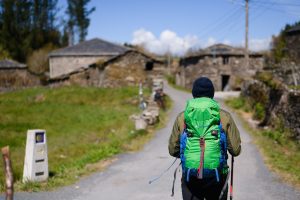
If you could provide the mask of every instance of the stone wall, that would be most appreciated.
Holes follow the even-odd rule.
[[[88,86],[101,87],[102,85],[103,79],[103,75],[104,75],[103,71],[98,68],[94,67],[91,67],[87,68],[82,68],[75,71],[67,75],[62,76],[54,79],[50,79],[49,82],[50,87],[68,86],[71,85]]]
[[[300,32],[294,32],[296,33],[291,33],[287,35],[286,40],[286,46],[287,52],[291,60],[299,64],[300,64]]]
[[[241,56],[232,56],[225,58],[228,60],[224,60],[224,57],[218,56],[217,57],[205,56],[206,57],[201,57],[189,63],[185,63],[183,67],[182,65],[179,73],[178,73],[176,78],[176,82],[185,87],[190,89],[192,86],[194,80],[201,76],[207,76],[213,81],[216,91],[227,90],[236,90],[240,89],[241,79],[249,78],[255,74],[259,70],[263,68],[263,57],[251,57],[250,60],[249,67],[247,70],[245,69],[244,58]],[[222,83],[222,79],[229,78],[227,86]]]
[[[16,89],[41,85],[41,82],[39,77],[31,73],[26,69],[0,69],[0,91],[6,91]]]
[[[90,64],[94,64],[94,63],[108,60],[112,56],[61,56],[59,57],[51,57],[49,58],[50,78],[54,78],[71,73],[83,67],[87,68]]]
[[[300,141],[300,125],[299,121],[300,117],[300,91],[290,89],[285,85],[279,81],[275,81],[274,78],[271,83],[269,79],[267,82],[256,80],[249,80],[244,83],[242,89],[242,95],[246,98],[251,102],[258,102],[265,106],[265,117],[259,125],[266,126],[270,126],[277,127],[278,125],[282,125],[291,131],[292,137]]]
[[[116,59],[112,61],[105,64],[103,74],[104,72],[104,76],[102,84],[103,87],[117,87],[124,86],[137,85],[141,82],[145,83],[148,79],[156,76],[163,73],[164,68],[162,64],[160,64],[138,52],[133,51],[127,53],[123,56],[120,56]],[[153,63],[153,69],[147,69],[147,63]]]
[[[132,51],[101,64],[97,64],[93,65],[88,68],[81,68],[74,71],[68,74],[60,76],[59,77],[50,79],[51,86],[72,85],[90,86],[101,87],[108,87],[113,88],[117,87],[137,85],[141,82],[144,83],[148,83],[151,78],[164,74],[164,65],[149,58],[137,52]],[[153,69],[147,69],[147,63],[153,63]]]
[[[278,64],[274,64],[270,65],[273,67],[267,67],[263,70],[268,70],[284,83],[288,85],[300,85],[300,63],[297,64],[297,63],[289,61],[282,61],[282,62]]]

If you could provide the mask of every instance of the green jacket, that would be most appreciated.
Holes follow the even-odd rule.
[[[226,133],[227,137],[227,146],[229,153],[233,156],[237,156],[240,154],[241,150],[241,142],[239,130],[238,130],[234,121],[231,116],[227,111],[220,109],[220,115],[222,126]],[[183,131],[184,127],[184,112],[181,112],[177,117],[174,123],[172,133],[169,139],[169,152],[171,156],[180,158],[180,135]]]

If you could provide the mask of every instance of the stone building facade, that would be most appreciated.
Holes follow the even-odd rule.
[[[287,52],[291,60],[297,63],[298,64],[300,64],[300,25],[298,25],[287,31],[286,38],[286,46]]]
[[[263,57],[261,54],[250,52],[249,57],[249,64],[246,69],[246,65],[244,55],[244,49],[231,47],[232,46],[221,44],[216,44],[200,51],[192,55],[185,57],[180,60],[180,65],[179,70],[176,75],[176,83],[181,86],[188,88],[191,88],[194,80],[201,76],[206,76],[210,78],[214,84],[216,91],[231,90],[240,90],[242,80],[255,74],[259,70],[263,69]]]
[[[271,72],[274,76],[287,85],[292,86],[299,86],[300,84],[300,25],[296,26],[295,26],[289,30],[285,33],[285,39],[286,45],[284,49],[284,51],[285,57],[278,63],[273,62],[268,60],[269,61],[264,68],[265,71],[267,71]]]
[[[143,83],[147,83],[155,77],[160,76],[164,74],[165,67],[164,62],[159,61],[145,54],[134,50],[130,50],[125,52],[125,53],[110,59],[105,62],[97,61],[89,66],[88,68],[81,68],[68,74],[57,77],[49,80],[52,86],[59,85],[71,85],[75,84],[83,86],[107,87],[112,88],[124,86],[128,86],[137,85],[141,82]]]
[[[49,54],[49,58],[50,78],[56,78],[76,71],[82,68],[88,68],[92,64],[98,62],[104,62],[114,57],[124,53],[128,50],[128,48],[118,45],[96,38],[94,39],[82,42],[76,45],[57,50],[54,51]]]
[[[0,91],[4,91],[22,88],[27,87],[36,86],[41,84],[39,77],[29,72],[27,66],[24,64],[22,64],[12,60],[5,59],[0,61]]]

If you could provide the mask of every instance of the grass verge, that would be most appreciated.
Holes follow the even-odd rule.
[[[258,128],[253,128],[248,122],[250,118],[246,116],[255,117],[259,112],[258,116],[263,115],[259,106],[251,107],[243,98],[239,97],[240,98],[233,98],[226,101],[226,104],[233,108],[237,110],[239,115],[243,120],[245,127],[252,136],[255,143],[258,147],[263,156],[265,162],[270,170],[274,172],[284,181],[290,184],[295,186],[300,189],[300,170],[299,166],[300,160],[300,146],[297,142],[292,140],[289,136],[289,131],[283,128],[283,126],[279,124],[277,127],[273,128],[262,129]]]
[[[118,89],[106,89],[87,87],[63,87],[54,89],[42,88],[28,89],[10,93],[0,94],[0,147],[8,145],[10,146],[13,169],[16,182],[15,187],[17,191],[31,191],[50,190],[56,187],[66,185],[73,183],[82,176],[101,169],[110,163],[113,155],[130,150],[131,151],[141,148],[153,135],[151,130],[161,125],[157,125],[148,131],[134,131],[134,122],[129,120],[129,115],[140,112],[138,108],[138,88],[134,87],[129,87]],[[50,176],[48,181],[43,183],[21,183],[24,161],[26,138],[26,133],[28,129],[45,129],[47,133],[49,168],[49,172]],[[4,174],[0,172],[0,191],[4,191]],[[161,116],[162,121],[164,121],[167,113],[162,111]],[[0,169],[3,169],[3,163],[0,161]]]
[[[192,91],[188,89],[181,86],[176,85],[176,81],[174,77],[175,76],[170,75],[166,75],[165,78],[168,82],[169,85],[178,90],[186,92],[190,92]]]

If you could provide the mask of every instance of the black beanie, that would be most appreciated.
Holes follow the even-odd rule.
[[[213,98],[214,96],[214,87],[212,82],[209,78],[205,77],[200,77],[194,81],[192,90],[192,94],[194,98],[205,97]]]

